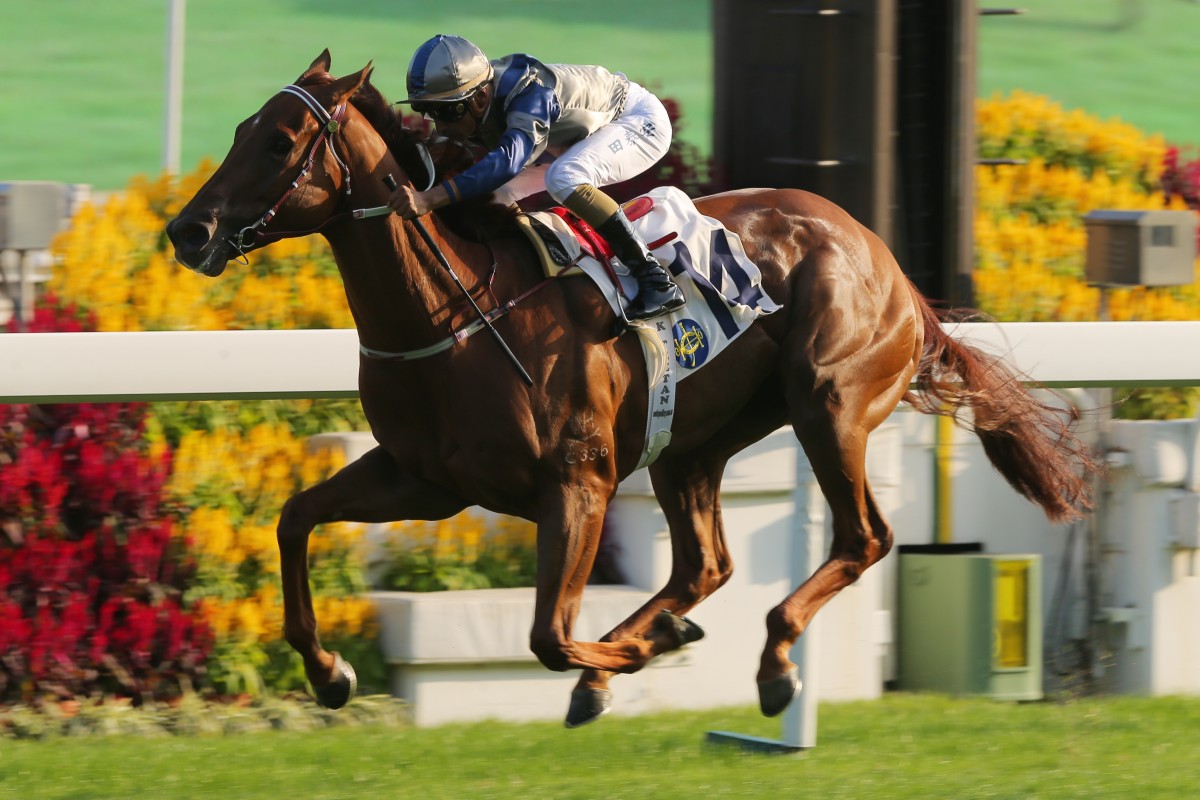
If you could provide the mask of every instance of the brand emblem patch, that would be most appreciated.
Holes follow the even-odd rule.
[[[703,329],[697,322],[691,319],[683,319],[673,325],[673,334],[676,359],[680,366],[689,369],[695,369],[704,364],[709,354],[709,345]]]

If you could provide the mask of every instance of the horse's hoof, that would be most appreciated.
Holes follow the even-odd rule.
[[[335,653],[335,662],[334,667],[335,677],[327,684],[321,687],[314,687],[314,692],[317,702],[323,707],[334,710],[339,709],[346,705],[355,695],[357,687],[357,678],[354,669],[339,654]]]
[[[589,723],[608,713],[611,709],[612,701],[612,691],[603,689],[576,688],[572,693],[568,712],[564,724],[566,728],[576,728]]]
[[[789,671],[774,679],[758,683],[760,710],[765,717],[773,717],[783,712],[788,706],[796,695],[800,693],[802,686],[797,667],[793,666]]]
[[[674,615],[664,609],[656,616],[653,626],[653,632],[670,636],[676,641],[675,647],[679,648],[704,638],[705,634],[702,628],[688,618]]]

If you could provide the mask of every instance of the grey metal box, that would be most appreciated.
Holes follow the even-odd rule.
[[[1191,211],[1141,210],[1094,210],[1084,217],[1087,234],[1085,274],[1090,284],[1113,286],[1167,286],[1191,284],[1194,280],[1194,265],[1197,255],[1197,214]]]
[[[0,249],[38,250],[47,248],[55,235],[59,232],[68,214],[69,189],[67,184],[47,181],[13,181],[0,183]]]

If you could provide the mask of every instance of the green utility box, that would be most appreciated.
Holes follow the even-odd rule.
[[[1043,698],[1042,586],[1041,555],[986,554],[979,552],[939,553],[900,548],[898,588],[899,595],[898,684],[902,690],[943,692],[961,695],[982,695],[1004,700],[1035,700]]]

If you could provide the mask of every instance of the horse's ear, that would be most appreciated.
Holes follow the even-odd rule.
[[[373,69],[373,62],[369,62],[364,68],[357,73],[351,74],[338,79],[334,83],[333,103],[339,103],[351,96],[362,86],[368,82]]]
[[[316,74],[327,74],[331,66],[331,56],[327,47],[310,65],[308,69],[294,82],[298,85],[302,85],[305,80],[309,77]]]

